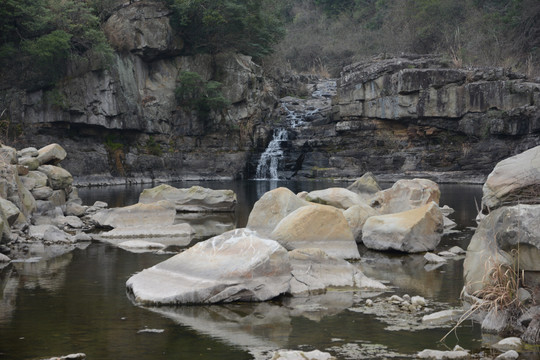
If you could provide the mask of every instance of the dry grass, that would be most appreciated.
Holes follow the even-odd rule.
[[[512,312],[514,317],[523,311],[524,305],[519,299],[518,292],[524,281],[524,272],[518,268],[519,260],[518,250],[514,249],[512,253],[518,260],[513,266],[499,263],[490,258],[486,263],[488,268],[482,282],[485,286],[481,289],[471,294],[478,299],[460,318],[454,327],[439,340],[442,342],[464,322],[469,319],[476,313],[482,311],[488,312],[493,311],[502,311],[507,310]]]

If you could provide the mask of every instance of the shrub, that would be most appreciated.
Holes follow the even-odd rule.
[[[180,105],[196,111],[202,116],[206,117],[212,111],[221,111],[229,105],[229,101],[224,97],[221,91],[222,84],[216,81],[206,81],[197,72],[184,71],[178,74],[178,78],[179,85],[175,90],[175,94],[177,101]]]

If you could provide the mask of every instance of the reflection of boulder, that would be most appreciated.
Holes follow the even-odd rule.
[[[420,294],[425,297],[434,297],[441,289],[443,285],[443,278],[436,272],[428,272],[424,270],[425,260],[423,254],[413,255],[415,254],[397,256],[393,254],[382,253],[375,251],[368,251],[362,254],[362,261],[359,265],[363,273],[368,277],[388,281],[394,286],[415,293]]]
[[[319,321],[325,317],[336,315],[353,306],[354,301],[353,292],[337,291],[332,291],[324,294],[305,297],[287,297],[283,299],[283,305],[290,309],[290,315],[294,317],[302,316],[313,321]]]
[[[66,274],[66,267],[71,263],[73,255],[70,251],[74,248],[58,245],[53,245],[45,246],[42,244],[35,244],[31,249],[29,253],[36,255],[41,254],[41,259],[34,257],[30,258],[30,261],[13,261],[12,263],[17,272],[20,277],[22,286],[27,289],[42,289],[55,292],[64,286]],[[40,251],[41,246],[43,251]]]
[[[128,289],[138,303],[151,304],[213,303],[239,301],[262,301],[270,299],[288,291],[291,276],[288,252],[275,241],[261,238],[255,233],[246,229],[237,229],[204,241],[169,259],[132,276],[126,283]]]
[[[14,312],[16,307],[16,300],[19,283],[19,280],[14,273],[13,269],[8,269],[0,272],[0,325],[9,323]]]
[[[290,322],[289,312],[286,308],[269,303],[245,303],[241,304],[213,305],[209,306],[153,307],[148,309],[173,320],[179,324],[189,327],[201,334],[205,334],[228,344],[246,349],[258,348],[279,349],[286,345],[292,328]]]

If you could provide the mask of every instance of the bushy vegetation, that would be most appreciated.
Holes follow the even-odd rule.
[[[273,45],[279,41],[285,33],[273,6],[268,0],[166,0],[173,11],[171,21],[172,25],[184,40],[189,50],[196,52],[205,52],[213,54],[224,51],[235,51],[252,56],[257,59],[271,53]]]
[[[287,15],[287,35],[277,46],[277,50],[272,59],[273,63],[282,66],[288,66],[301,71],[320,70],[323,66],[335,76],[344,65],[375,55],[383,54],[396,55],[403,53],[434,53],[445,54],[458,65],[468,64],[498,66],[509,66],[532,75],[538,75],[540,60],[540,1],[536,0],[402,0],[398,1],[384,0],[298,0],[286,7]]]
[[[196,72],[184,71],[179,73],[177,80],[179,84],[175,90],[176,99],[179,105],[198,112],[201,116],[205,117],[212,111],[220,111],[227,107],[229,104],[228,100],[224,97],[221,91],[222,84],[216,81],[206,81]]]
[[[66,63],[69,58],[91,58],[93,63],[105,66],[112,56],[112,50],[108,44],[104,34],[100,28],[100,20],[85,1],[69,0],[58,1],[52,0],[3,0],[0,4],[0,65],[3,69],[2,74],[3,81],[10,81],[23,82],[24,86],[37,88],[51,85],[66,73]]]

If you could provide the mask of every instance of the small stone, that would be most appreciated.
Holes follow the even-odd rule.
[[[532,296],[530,292],[525,289],[521,287],[518,290],[518,299],[521,303],[525,303],[531,300],[532,298]]]
[[[411,299],[411,301],[412,305],[424,307],[427,305],[426,301],[423,297],[419,296],[413,296]]]
[[[369,299],[367,299],[366,302],[366,306],[371,307],[373,306],[373,300]]]
[[[7,263],[11,261],[11,259],[7,256],[1,253],[0,254],[0,263]]]
[[[494,359],[497,360],[509,360],[518,359],[519,357],[519,353],[514,350],[509,350],[502,354],[501,354]]]
[[[86,233],[80,232],[71,237],[74,242],[87,242],[92,241],[92,237]]]
[[[434,264],[442,263],[447,262],[445,261],[447,260],[442,257],[433,253],[432,253],[429,252],[424,255],[424,259],[429,263],[436,263]]]
[[[407,294],[403,295],[403,300],[406,301],[410,302],[411,301],[411,297]]]
[[[466,254],[466,251],[461,248],[462,247],[456,246],[451,247],[448,251],[453,253],[457,255],[462,255]]]
[[[522,345],[523,344],[521,339],[517,337],[510,337],[503,339],[496,343],[491,346],[502,351],[509,350],[514,350],[519,349]]]

